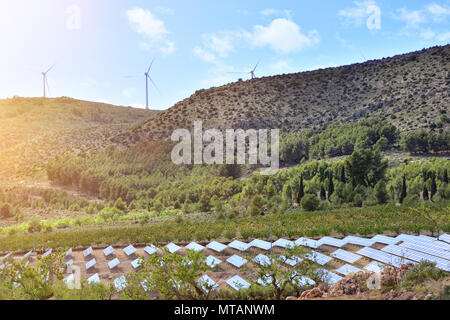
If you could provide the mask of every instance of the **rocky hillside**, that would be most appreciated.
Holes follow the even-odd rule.
[[[278,76],[259,78],[243,82],[238,82],[219,87],[198,91],[193,95],[119,138],[133,142],[140,139],[167,139],[174,128],[191,128],[194,120],[203,119],[204,127],[215,128],[279,128],[298,131],[307,128],[320,129],[337,120],[344,122],[370,116],[378,116],[389,119],[403,131],[415,130],[422,127],[449,130],[449,125],[446,113],[450,102],[450,45],[446,45],[384,59],[346,66]]]
[[[29,98],[14,98],[0,101],[0,177],[15,175],[29,175],[42,169],[48,159],[60,152],[70,150],[77,153],[94,149],[104,149],[113,143],[113,137],[117,134],[124,132],[133,125],[152,118],[159,112],[130,108],[113,106],[107,104],[83,101],[64,97],[55,99]]]

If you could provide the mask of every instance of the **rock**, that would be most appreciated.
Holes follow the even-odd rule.
[[[291,301],[298,300],[298,298],[293,296],[288,296],[286,299],[286,301]]]

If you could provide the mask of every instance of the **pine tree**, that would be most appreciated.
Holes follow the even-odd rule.
[[[407,195],[406,177],[404,174],[403,179],[401,193],[400,195],[399,202],[401,205],[403,202],[403,201]]]
[[[345,172],[345,168],[343,165],[341,168],[341,182],[345,184],[346,182]]]
[[[302,198],[303,198],[304,194],[304,185],[303,176],[301,176],[300,179],[299,190],[298,194],[297,203],[301,204],[300,203]]]
[[[331,172],[329,175],[329,183],[328,188],[329,196],[330,196],[334,193],[334,189],[333,176]]]
[[[446,184],[448,184],[448,174],[447,169],[445,169],[443,177],[443,182]]]
[[[436,194],[437,190],[436,179],[436,175],[433,173],[431,181],[430,192],[431,190],[431,197],[432,197]]]

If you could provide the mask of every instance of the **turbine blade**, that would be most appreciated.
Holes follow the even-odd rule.
[[[156,58],[157,57],[153,58],[153,59],[148,69],[147,74],[149,73],[152,66]]]
[[[55,65],[53,65],[44,73],[46,74],[51,70],[52,70]]]
[[[160,94],[161,94],[161,92],[153,80],[149,75],[148,78],[149,78],[151,82]]]
[[[260,59],[252,71],[253,73],[255,71],[260,63],[261,60]]]

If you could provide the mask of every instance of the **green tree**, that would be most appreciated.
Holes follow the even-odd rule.
[[[316,195],[308,194],[304,196],[301,201],[301,207],[306,211],[315,211],[318,209],[320,202]]]
[[[251,216],[255,216],[262,215],[264,211],[263,210],[264,206],[264,202],[263,198],[259,195],[256,195],[252,198],[249,210]]]
[[[387,203],[388,199],[388,194],[386,189],[386,185],[384,181],[382,180],[380,181],[379,181],[375,187],[375,196],[377,200],[378,204],[383,204]]]

